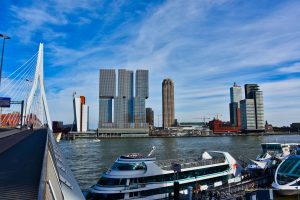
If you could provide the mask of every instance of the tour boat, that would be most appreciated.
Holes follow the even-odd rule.
[[[250,160],[251,162],[247,167],[247,169],[252,170],[262,170],[276,166],[284,159],[290,155],[299,145],[298,143],[262,143],[261,145],[262,149],[262,153],[257,156],[255,160]]]
[[[196,158],[178,159],[158,161],[153,157],[151,155],[155,148],[154,147],[148,156],[144,156],[138,153],[134,153],[120,156],[109,170],[103,173],[97,184],[91,187],[88,192],[87,199],[158,199],[167,198],[173,195],[173,187],[175,179],[180,185],[180,192],[182,193],[186,192],[188,187],[191,186],[195,189],[201,190],[217,188],[221,185],[241,181],[241,168],[233,157],[229,153],[225,152],[215,151],[205,152]]]
[[[300,155],[299,148],[296,155],[291,155],[282,162],[278,167],[275,173],[274,181],[272,185],[272,186],[279,194],[284,195],[295,195],[300,194],[300,190],[299,192],[300,186]]]

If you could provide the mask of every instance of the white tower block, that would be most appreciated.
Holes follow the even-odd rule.
[[[33,98],[38,86],[39,86],[42,103],[43,104],[42,106],[44,109],[46,115],[46,119],[48,124],[49,129],[52,130],[52,121],[51,121],[49,112],[48,107],[45,91],[44,85],[44,81],[43,62],[43,43],[40,43],[38,57],[36,67],[35,75],[32,88],[28,97],[26,106],[25,115],[26,116],[28,115],[31,107],[32,106]],[[43,115],[41,121],[43,122]]]

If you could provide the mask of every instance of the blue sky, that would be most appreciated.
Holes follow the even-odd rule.
[[[74,91],[87,97],[87,102],[90,106],[90,126],[95,129],[98,119],[98,77],[100,68],[150,69],[150,95],[146,105],[154,109],[157,125],[157,114],[161,113],[161,83],[164,78],[172,78],[175,83],[175,114],[179,121],[199,121],[202,116],[213,118],[218,113],[221,120],[229,120],[229,89],[235,81],[242,86],[246,83],[258,83],[264,92],[265,118],[270,123],[280,126],[300,121],[300,24],[300,1],[262,0],[243,1],[239,0],[213,0],[127,1],[72,0],[26,1],[9,0],[1,2],[0,13],[0,33],[5,33],[13,38],[7,41],[3,73],[8,74],[18,67],[37,51],[39,42],[43,42],[45,46],[44,66],[46,91],[52,120],[61,120],[67,123],[73,122],[72,95]]]

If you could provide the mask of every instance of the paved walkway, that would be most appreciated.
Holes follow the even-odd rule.
[[[40,180],[41,170],[43,162],[44,151],[46,142],[47,134],[47,129],[41,129],[33,131],[26,130],[16,134],[6,137],[0,139],[0,199],[28,199],[32,200],[37,199]]]

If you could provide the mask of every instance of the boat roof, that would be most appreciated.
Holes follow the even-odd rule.
[[[273,142],[269,143],[261,143],[261,145],[300,145],[300,143],[278,143]]]
[[[154,157],[149,157],[139,153],[128,153],[130,154],[122,155],[118,158],[118,160],[123,161],[127,160],[125,161],[133,160],[131,161],[136,160],[153,160],[157,159]]]
[[[218,154],[220,153],[213,155],[211,159],[203,159],[203,157],[194,158],[176,159],[172,159],[161,161],[155,161],[155,165],[156,164],[164,170],[172,170],[176,167],[180,166],[181,169],[188,168],[204,166],[209,165],[224,163],[226,159],[224,154]],[[209,152],[211,156],[211,154],[213,152]]]
[[[300,155],[292,155],[283,162],[280,166],[278,170],[278,173],[282,175],[284,175],[300,177]]]

